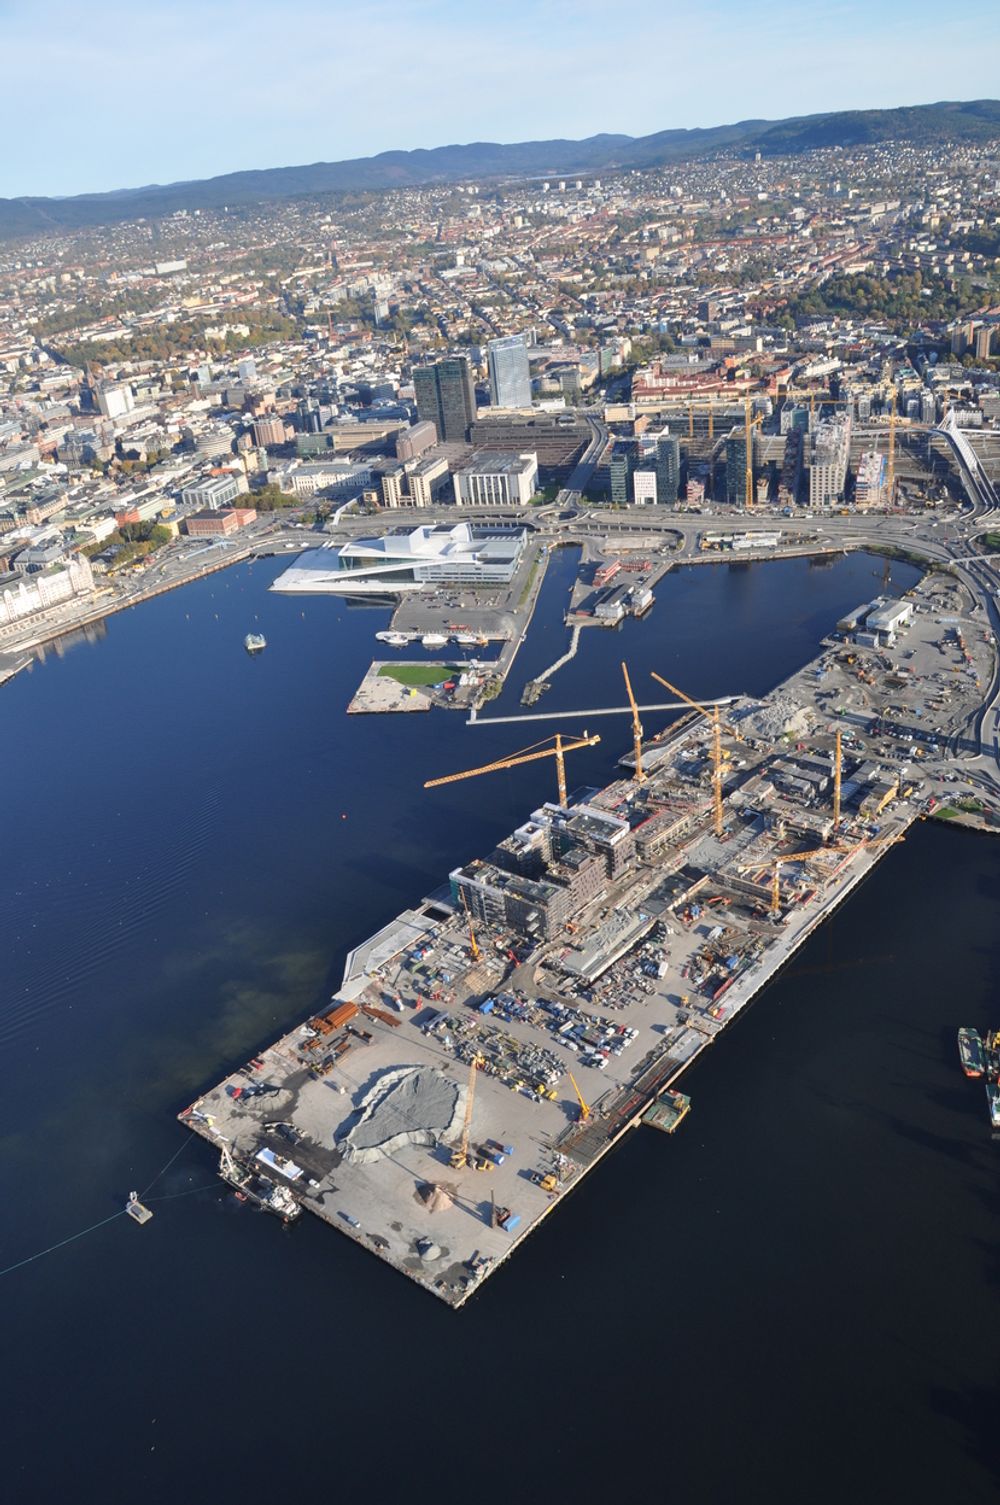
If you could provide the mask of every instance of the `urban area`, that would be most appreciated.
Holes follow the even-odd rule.
[[[566,605],[566,652],[523,686],[523,721],[589,632],[650,611],[659,581],[677,567],[871,550],[885,557],[882,587],[829,630],[816,659],[766,696],[699,702],[695,685],[637,686],[623,663],[621,702],[599,735],[623,741],[620,777],[603,789],[573,789],[572,754],[599,734],[563,730],[529,752],[450,777],[483,777],[527,759],[552,758],[553,795],[492,851],[470,859],[355,951],[329,1004],[183,1110],[182,1121],[213,1144],[234,1192],[288,1221],[309,1210],[458,1307],[623,1134],[643,1122],[672,1133],[691,1106],[676,1081],[915,820],[933,816],[1000,833],[1000,500],[1000,143],[820,149],[792,157],[732,154],[672,167],[317,196],[53,234],[0,247],[0,682],[28,669],[113,613],[247,558],[279,556],[273,591],[389,602],[393,615],[347,713],[457,710],[474,726],[512,673],[555,548],[580,547],[580,572]],[[997,1042],[963,1034],[962,1066],[986,1080],[989,1121],[1000,1129]],[[901,598],[887,590],[894,558],[918,565],[921,581]],[[650,739],[640,717],[670,707],[679,719]],[[242,648],[266,652],[264,634],[249,631]]]

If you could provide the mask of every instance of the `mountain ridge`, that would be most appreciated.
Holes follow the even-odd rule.
[[[819,148],[868,146],[890,141],[925,146],[1000,139],[1000,101],[986,99],[901,107],[885,110],[840,111],[776,120],[752,119],[714,127],[671,128],[640,137],[604,132],[580,140],[558,139],[512,143],[474,142],[408,150],[389,150],[372,156],[295,166],[238,171],[214,177],[62,197],[25,196],[0,200],[0,240],[112,224],[142,217],[154,218],[183,209],[222,209],[338,192],[378,191],[461,182],[470,179],[499,179],[652,167],[707,158],[721,152],[761,152],[763,156],[798,155]]]

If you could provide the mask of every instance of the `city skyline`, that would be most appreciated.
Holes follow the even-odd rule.
[[[749,15],[732,0],[720,0],[695,14],[636,0],[616,67],[604,6],[551,0],[541,6],[513,0],[500,17],[461,10],[453,0],[377,0],[360,13],[338,1],[305,0],[297,13],[297,34],[312,41],[264,73],[240,60],[275,57],[273,11],[254,0],[237,7],[229,0],[194,6],[187,0],[136,9],[114,0],[93,7],[86,36],[76,36],[76,14],[61,0],[41,13],[21,0],[0,0],[7,66],[0,124],[19,145],[0,171],[0,197],[67,195],[205,178],[233,171],[293,165],[480,140],[505,142],[712,126],[721,122],[924,103],[947,97],[981,98],[996,92],[992,60],[1000,43],[1000,16],[989,0],[969,0],[961,34],[941,25],[940,9],[925,0],[891,0],[877,12],[848,0],[803,13],[788,0],[779,0],[764,19]],[[384,89],[395,56],[410,79],[418,60],[448,88]],[[646,82],[637,59],[657,54],[667,65]],[[59,110],[38,110],[42,91],[60,101]],[[524,61],[538,59],[546,88]],[[969,53],[966,27],[975,29],[979,45]],[[773,77],[776,55],[783,57],[780,78]]]

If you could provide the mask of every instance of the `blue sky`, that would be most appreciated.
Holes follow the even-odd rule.
[[[288,6],[260,0],[0,0],[0,140],[0,196],[74,193],[209,176],[222,172],[367,155],[383,150],[483,139],[511,141],[614,131],[638,135],[673,126],[706,126],[751,117],[769,118],[854,107],[878,107],[1000,95],[1000,2],[964,0],[957,26],[936,0],[771,0],[767,7],[736,0],[634,0],[622,6],[596,0],[355,0],[296,0]]]

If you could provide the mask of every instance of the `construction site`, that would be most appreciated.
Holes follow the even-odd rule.
[[[452,1306],[460,1306],[623,1135],[644,1121],[673,1132],[691,1106],[676,1082],[917,819],[942,799],[948,778],[945,750],[959,746],[995,668],[994,643],[957,581],[932,572],[902,599],[880,594],[835,625],[819,657],[766,697],[706,706],[658,674],[652,677],[687,713],[654,738],[647,738],[626,664],[621,671],[634,734],[617,779],[605,788],[570,790],[573,753],[600,738],[559,734],[519,754],[430,780],[425,798],[446,800],[449,783],[491,776],[528,762],[552,761],[554,794],[490,852],[461,863],[442,885],[351,953],[340,989],[323,1008],[183,1110],[181,1121],[216,1147],[222,1175],[237,1195],[287,1220],[311,1211]]]

